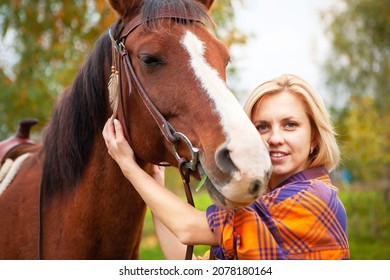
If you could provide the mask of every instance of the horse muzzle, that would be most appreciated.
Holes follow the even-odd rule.
[[[215,204],[219,207],[227,209],[231,209],[248,205],[254,202],[258,198],[265,193],[271,172],[271,166],[269,157],[262,152],[247,154],[242,153],[242,151],[233,151],[229,145],[229,141],[219,146],[214,155],[215,163],[215,168],[208,168],[203,156],[199,157],[202,165],[198,166],[201,178],[205,172],[208,176],[205,185],[211,198]],[[263,147],[259,145],[259,150]]]

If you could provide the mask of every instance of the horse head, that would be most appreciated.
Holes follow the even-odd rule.
[[[174,1],[150,0],[140,1],[110,0],[111,5],[122,18],[113,31],[113,48],[122,49],[115,52],[113,62],[119,70],[121,95],[116,97],[119,101],[119,116],[128,133],[128,140],[141,162],[157,163],[165,161],[177,166],[177,155],[191,160],[191,154],[186,143],[180,139],[170,139],[169,133],[180,132],[195,147],[199,149],[199,161],[190,173],[198,178],[207,174],[205,185],[212,200],[220,207],[231,208],[250,204],[265,191],[270,172],[271,165],[268,152],[257,131],[226,83],[226,67],[229,61],[229,54],[226,46],[213,35],[209,27],[210,19],[207,13],[214,1],[201,1],[179,0]],[[161,125],[154,114],[154,110],[163,121]],[[149,105],[145,105],[144,99],[149,99]],[[142,96],[139,91],[144,91],[147,96]],[[130,70],[126,64],[126,60],[130,65]],[[169,132],[162,133],[164,129]],[[151,109],[147,106],[156,107]]]

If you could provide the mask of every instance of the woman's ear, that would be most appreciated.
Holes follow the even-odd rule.
[[[311,140],[310,147],[310,156],[313,153],[316,148],[318,144],[317,137],[317,133],[314,133]]]

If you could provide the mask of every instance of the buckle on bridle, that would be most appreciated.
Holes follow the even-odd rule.
[[[191,160],[190,160],[185,163],[185,168],[193,170],[191,171],[196,171],[197,169],[197,165],[199,161],[198,156],[199,152],[198,148],[192,146],[192,144],[188,138],[182,133],[178,132],[174,132],[173,135],[177,140],[181,140],[186,144],[190,152],[191,156]],[[173,149],[173,153],[175,157],[178,162],[183,158],[178,153],[175,143],[171,143],[172,149]]]

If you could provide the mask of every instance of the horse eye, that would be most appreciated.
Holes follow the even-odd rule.
[[[140,55],[139,58],[140,62],[146,66],[150,67],[155,66],[162,64],[164,63],[156,57],[151,55]]]

